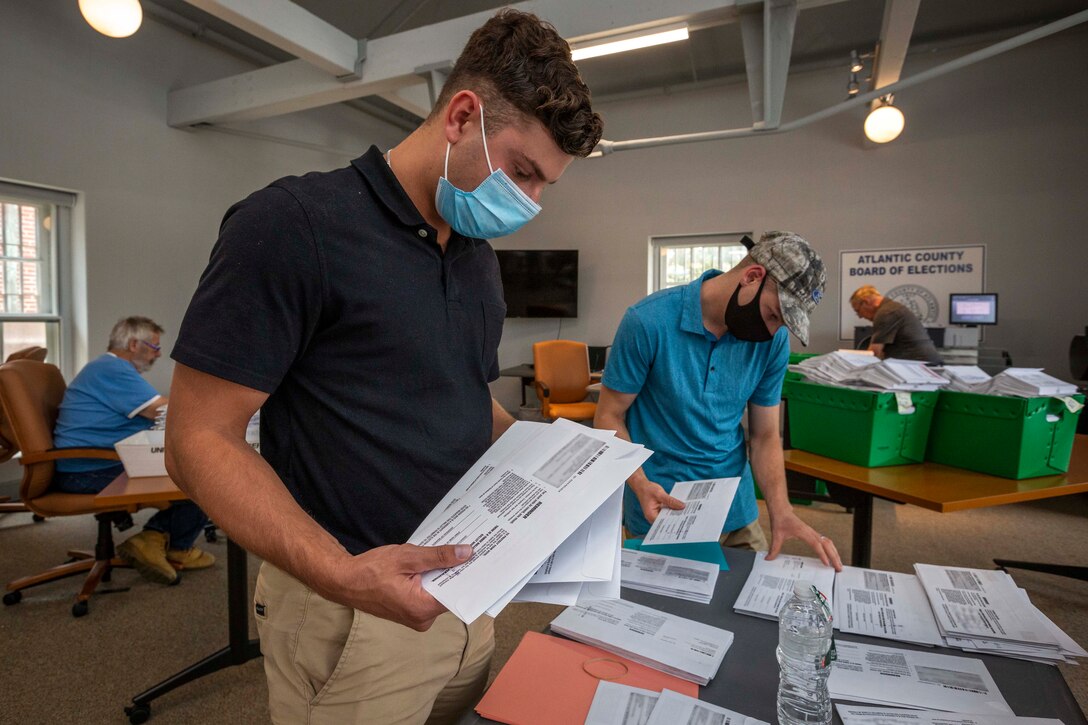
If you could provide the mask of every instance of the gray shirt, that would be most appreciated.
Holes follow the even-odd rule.
[[[918,317],[906,306],[885,297],[874,316],[871,343],[884,345],[884,357],[908,360],[921,360],[933,363],[940,363],[940,357],[933,343]]]

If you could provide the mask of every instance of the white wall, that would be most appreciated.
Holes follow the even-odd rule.
[[[248,125],[251,130],[351,152],[344,156],[212,132],[172,129],[165,122],[168,90],[251,70],[251,65],[145,17],[144,26],[130,39],[109,39],[92,30],[82,19],[75,0],[0,0],[0,178],[80,191],[84,223],[78,245],[85,245],[86,327],[83,334],[91,357],[105,351],[109,329],[118,318],[131,314],[146,314],[165,326],[164,351],[170,350],[189,300],[213,244],[222,215],[231,204],[281,176],[340,166],[375,142],[384,149],[404,136],[400,131],[340,105]],[[168,389],[173,365],[165,354],[148,376],[162,392]],[[0,469],[0,481],[19,474]]]
[[[607,345],[626,307],[647,293],[648,238],[658,235],[789,228],[805,236],[822,255],[828,267],[828,295],[813,317],[810,351],[826,351],[837,347],[839,250],[964,243],[987,244],[987,290],[1000,293],[1000,325],[988,331],[985,345],[1007,348],[1018,365],[1043,366],[1060,377],[1069,377],[1067,353],[1070,338],[1088,326],[1088,125],[1088,31],[1074,29],[900,93],[896,100],[908,119],[903,136],[887,146],[866,148],[862,141],[863,111],[850,112],[788,134],[621,152],[601,159],[576,161],[544,198],[540,218],[495,246],[502,248],[579,248],[581,260],[579,319],[563,321],[562,337]],[[747,87],[742,83],[687,93],[602,104],[606,138],[617,140],[751,126]],[[843,100],[847,75],[844,69],[791,75],[784,116],[789,121]],[[499,358],[503,367],[531,360],[531,342],[557,336],[558,320],[514,320],[507,320]],[[519,402],[517,379],[502,378],[492,386],[501,403],[514,410]],[[949,59],[969,49],[908,59],[904,76]]]

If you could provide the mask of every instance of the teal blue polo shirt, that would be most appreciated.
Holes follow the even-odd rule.
[[[688,285],[659,291],[628,308],[618,328],[603,378],[603,384],[616,392],[638,395],[626,413],[626,424],[632,440],[655,451],[643,467],[648,478],[670,491],[675,482],[739,476],[743,478],[722,530],[728,533],[747,526],[758,518],[752,474],[747,457],[741,421],[748,402],[761,406],[778,406],[789,354],[788,333],[784,326],[767,342],[740,341],[727,332],[719,340],[703,326],[700,292],[704,281],[722,273],[711,269]],[[631,488],[625,486],[624,521],[630,534],[643,536],[650,527]]]

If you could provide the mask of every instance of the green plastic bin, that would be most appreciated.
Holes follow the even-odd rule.
[[[950,391],[940,392],[932,425],[927,460],[1011,479],[1020,479],[1065,473],[1068,469],[1080,410],[1072,414],[1061,399],[1052,397],[1019,398]],[[1074,395],[1079,402],[1084,402],[1084,395]]]
[[[854,390],[805,382],[787,381],[784,386],[784,396],[788,398],[788,413],[792,447],[861,466],[874,467],[919,463],[925,459],[927,440],[938,393],[925,391],[911,391],[912,413],[900,414],[895,393]]]

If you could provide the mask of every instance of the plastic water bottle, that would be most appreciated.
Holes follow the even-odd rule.
[[[780,725],[806,725],[831,723],[832,713],[827,681],[831,666],[832,626],[826,605],[817,595],[811,581],[797,581],[794,586],[794,595],[779,611],[779,645],[776,652],[780,670],[780,680],[777,701],[777,712]]]

